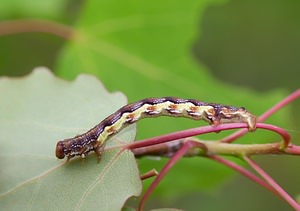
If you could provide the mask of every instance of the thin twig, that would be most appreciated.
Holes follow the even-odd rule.
[[[205,146],[197,142],[189,141],[188,141],[183,144],[183,145],[172,157],[163,168],[160,172],[159,174],[151,184],[149,188],[147,189],[140,202],[138,209],[140,211],[142,211],[145,203],[149,196],[158,184],[164,177],[174,165],[186,152],[188,150],[193,147],[203,147],[205,151]]]
[[[158,172],[154,169],[151,170],[141,175],[140,178],[142,180],[144,180],[158,175]]]
[[[272,192],[277,195],[278,195],[277,191],[270,185],[263,180],[252,173],[251,172],[235,163],[225,159],[219,156],[215,155],[208,155],[207,157],[216,161],[227,166],[232,169],[240,173],[249,179],[258,184],[264,187],[268,190]]]
[[[37,32],[48,33],[57,36],[61,37],[67,40],[71,38],[74,32],[74,29],[70,26],[51,21],[47,20],[35,19],[28,19],[26,20],[16,20],[4,21],[0,22],[0,36],[12,34],[22,33]]]
[[[227,130],[239,128],[246,128],[247,126],[246,124],[242,123],[229,123],[227,124],[223,124],[216,126],[206,126],[180,131],[164,135],[151,138],[140,141],[138,141],[124,145],[123,144],[123,148],[128,149],[134,149],[151,146],[163,143],[194,136],[209,133],[225,130]],[[270,130],[278,134],[283,138],[284,142],[282,149],[289,145],[290,141],[290,137],[288,133],[284,130],[278,127],[272,125],[261,123],[257,123],[257,128],[261,128],[263,129]]]
[[[173,156],[180,148],[184,142],[185,139],[179,139],[181,140],[169,141],[171,142],[162,143],[154,145],[139,148],[131,149],[137,159],[138,158],[145,156],[152,156],[169,157]]]
[[[274,113],[276,112],[283,107],[300,97],[300,89],[298,89],[282,100],[271,108],[269,109],[258,118],[258,122],[262,122]],[[242,129],[222,139],[221,142],[226,143],[230,143],[242,136],[248,132],[246,129]]]
[[[247,156],[244,156],[243,159],[258,173],[261,177],[265,179],[265,181],[275,189],[278,194],[275,195],[277,195],[282,199],[285,201],[294,208],[294,209],[299,211],[300,210],[300,206],[289,194],[285,192],[285,190],[278,185],[263,169],[259,167],[259,165]]]

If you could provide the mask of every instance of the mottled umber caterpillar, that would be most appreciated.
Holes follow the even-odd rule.
[[[223,123],[243,122],[248,124],[249,131],[255,130],[256,124],[256,117],[250,113],[243,107],[239,108],[219,104],[202,102],[197,100],[189,99],[183,99],[171,97],[164,97],[162,98],[150,98],[144,99],[135,103],[129,104],[121,108],[84,134],[78,135],[73,138],[66,139],[57,143],[56,148],[56,158],[63,159],[66,155],[68,160],[77,155],[85,158],[90,151],[94,150],[98,157],[100,159],[105,143],[109,137],[117,133],[126,126],[146,117],[168,116],[181,117],[185,117],[197,120],[204,120],[208,122],[212,125],[216,125]]]

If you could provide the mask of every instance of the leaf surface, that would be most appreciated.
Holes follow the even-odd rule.
[[[120,210],[125,202],[129,197],[139,195],[141,191],[141,183],[139,179],[139,172],[133,154],[114,146],[133,141],[135,136],[135,126],[133,125],[124,130],[107,143],[107,147],[100,163],[97,163],[96,157],[91,155],[82,163],[81,159],[73,159],[67,163],[63,160],[57,160],[55,156],[55,145],[58,140],[75,136],[78,133],[84,132],[96,124],[107,115],[126,103],[126,98],[120,93],[108,93],[97,79],[91,76],[81,75],[73,82],[67,82],[56,78],[47,70],[35,70],[32,74],[24,78],[14,79],[0,78],[0,143],[2,150],[1,156],[0,193],[0,200],[1,208],[5,210],[41,210],[45,209],[52,210],[94,210],[98,209],[105,210]]]

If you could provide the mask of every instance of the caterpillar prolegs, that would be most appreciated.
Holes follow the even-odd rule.
[[[150,117],[164,116],[181,117],[185,117],[196,120],[204,120],[213,125],[217,125],[223,123],[227,123],[242,122],[247,123],[249,131],[255,131],[257,118],[249,112],[243,107],[238,108],[236,107],[213,103],[207,103],[192,99],[184,99],[172,97],[164,97],[162,98],[147,98],[131,104],[126,105],[109,116],[97,125],[88,131],[80,135],[59,141],[56,146],[56,157],[60,159],[67,157],[68,160],[75,156],[80,156],[84,159],[90,151],[95,151],[99,159],[103,150],[105,142],[112,136],[118,133],[123,128],[130,124],[134,123],[143,118]]]

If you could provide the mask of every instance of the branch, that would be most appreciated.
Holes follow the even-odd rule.
[[[286,151],[290,144],[290,137],[288,133],[284,130],[275,126],[267,124],[258,123],[256,128],[261,128],[273,131],[280,135],[284,140],[283,144],[279,143],[273,144],[267,144],[263,145],[259,144],[255,145],[241,145],[235,144],[235,145],[224,143],[218,142],[200,141],[201,144],[205,144],[209,152],[211,151],[215,154],[225,154],[230,153],[230,155],[234,154],[238,155],[245,154],[249,155],[254,154],[263,154],[282,153],[286,153],[292,150]],[[195,128],[190,129],[172,133],[139,141],[123,145],[123,149],[134,149],[147,147],[176,140],[194,136],[214,132],[218,132],[224,130],[228,130],[238,128],[245,128],[248,126],[243,123],[232,123],[228,124],[223,124],[216,126],[207,126]],[[294,145],[294,154],[298,153]],[[261,148],[258,152],[256,147]]]
[[[295,210],[300,210],[300,205],[290,196],[284,190],[284,189],[279,186],[266,172],[261,169],[257,163],[256,163],[251,159],[247,156],[244,156],[243,159],[258,173],[261,177],[265,179],[265,181],[275,189],[278,194],[275,195],[277,195],[282,199],[292,206]]]
[[[264,113],[258,118],[258,122],[262,122],[274,113],[281,109],[283,107],[300,97],[300,88],[292,93],[284,99],[275,105]],[[242,136],[248,132],[246,129],[242,129],[242,130],[236,132],[228,136],[221,140],[221,142],[227,143],[231,143],[232,142],[238,138]]]
[[[192,141],[188,141],[183,144],[183,145],[166,164],[147,190],[146,191],[141,200],[138,209],[140,211],[142,211],[145,203],[148,198],[152,192],[159,183],[174,165],[186,152],[188,150],[191,148],[196,147],[200,147],[204,149],[205,151],[205,146],[197,142]]]
[[[300,147],[292,144],[287,147],[288,148],[283,149],[281,143],[254,144],[232,144],[222,143],[215,141],[207,141],[194,138],[187,138],[170,142],[139,148],[133,149],[131,150],[134,154],[136,158],[140,158],[146,156],[151,156],[170,157],[174,155],[183,144],[184,142],[189,141],[194,141],[199,143],[205,145],[209,154],[213,155],[217,155],[234,156],[239,157],[242,155],[249,155],[247,156],[256,155],[265,155],[270,154],[278,155],[282,154],[289,155],[295,155],[300,156]],[[198,148],[190,148],[183,157],[207,156],[206,155],[203,150]]]
[[[252,173],[246,169],[233,162],[232,162],[221,157],[216,155],[210,155],[208,157],[220,163],[225,165],[230,168],[238,172],[254,182],[259,184],[260,185],[264,187],[268,190],[272,192],[277,195],[278,195],[278,192],[270,185],[263,180]]]
[[[74,30],[69,26],[55,22],[47,20],[29,19],[27,20],[16,20],[4,21],[0,22],[0,36],[2,35],[6,35],[20,33],[37,32],[48,33],[53,35],[58,36],[67,40],[71,38],[74,32]]]

